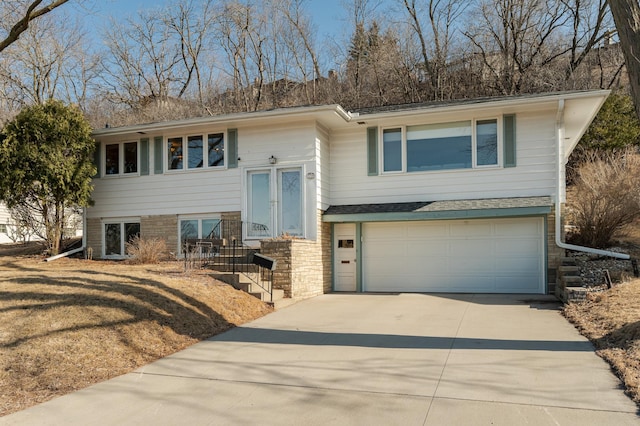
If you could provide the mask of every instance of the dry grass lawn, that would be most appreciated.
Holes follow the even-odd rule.
[[[198,271],[185,274],[181,263],[135,266],[124,263],[63,259],[47,263],[38,258],[0,257],[0,416],[8,414],[127,372],[233,327],[267,314],[271,308],[249,295],[213,279],[203,272]]]
[[[580,304],[570,304],[565,307],[564,314],[578,329],[584,335],[592,341],[599,356],[608,361],[621,379],[625,384],[627,393],[640,405],[640,279],[635,279],[629,282],[618,285],[602,293],[591,294],[588,301]]]

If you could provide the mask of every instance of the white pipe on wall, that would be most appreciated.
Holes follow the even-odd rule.
[[[570,244],[561,241],[561,201],[563,180],[562,169],[564,165],[563,153],[562,149],[564,140],[564,115],[565,103],[564,99],[559,100],[556,126],[557,138],[557,189],[555,211],[555,242],[558,247],[565,249],[584,252],[594,254],[611,257],[619,259],[629,260],[631,255],[620,253]]]

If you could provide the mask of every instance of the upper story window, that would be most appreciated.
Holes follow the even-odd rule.
[[[494,167],[498,165],[499,140],[498,125],[498,118],[481,120],[474,120],[411,126],[387,129],[382,130],[382,165],[384,173],[397,172],[413,172],[458,169],[482,167]]]
[[[205,168],[224,167],[224,152],[225,148],[224,139],[224,133],[210,133],[205,135],[201,134],[175,137],[169,137],[167,140],[167,169],[172,170],[197,169]]]
[[[105,175],[137,174],[139,161],[138,156],[138,142],[127,142],[123,143],[105,144],[105,166],[104,171]]]

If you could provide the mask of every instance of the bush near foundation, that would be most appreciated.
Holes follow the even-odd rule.
[[[609,154],[584,163],[579,167],[575,187],[575,197],[571,204],[569,213],[576,228],[576,233],[569,238],[574,243],[591,247],[604,248],[609,246],[614,236],[622,231],[625,225],[632,223],[636,218],[640,217],[640,156],[635,149],[628,149],[621,152]]]
[[[165,240],[156,238],[150,239],[146,239],[136,236],[131,241],[126,244],[126,253],[131,256],[128,262],[135,264],[154,264],[162,262],[168,258],[168,252]]]

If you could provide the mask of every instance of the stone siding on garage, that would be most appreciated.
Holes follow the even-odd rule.
[[[274,273],[274,288],[284,290],[286,297],[301,299],[313,297],[331,291],[332,284],[331,271],[331,225],[322,222],[321,213],[319,210],[317,216],[319,233],[317,241],[301,239],[274,239],[261,241],[261,253],[277,260],[276,269]]]

